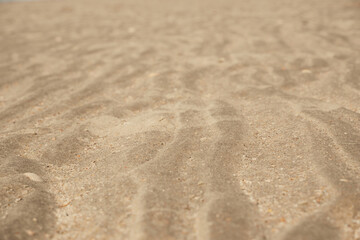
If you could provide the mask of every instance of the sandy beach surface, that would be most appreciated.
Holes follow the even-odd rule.
[[[244,239],[315,240],[360,239],[360,0],[310,0],[191,0],[176,1],[105,0],[11,2],[0,4],[0,240],[30,239],[191,240],[227,240]]]

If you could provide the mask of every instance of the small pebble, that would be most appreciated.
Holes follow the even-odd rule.
[[[304,74],[308,74],[313,73],[311,71],[307,69],[303,69],[301,72]]]
[[[33,231],[29,230],[25,230],[26,232],[29,236],[33,236],[35,233]]]

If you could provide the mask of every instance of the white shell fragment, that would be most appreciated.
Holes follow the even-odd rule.
[[[31,180],[37,182],[43,182],[43,179],[36,174],[35,173],[31,173],[27,172],[29,173],[25,173],[23,174]]]

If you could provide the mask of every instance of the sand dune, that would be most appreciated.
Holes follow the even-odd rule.
[[[8,240],[21,239],[129,239],[134,240],[157,239],[210,239],[215,240],[248,239],[312,240],[319,239],[360,239],[360,1],[311,0],[204,1],[79,0],[0,3],[0,239]]]

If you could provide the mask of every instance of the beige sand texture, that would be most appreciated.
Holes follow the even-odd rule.
[[[360,239],[360,1],[344,0],[198,0],[155,0],[151,1],[129,0],[60,0],[4,3],[0,6],[0,240],[30,239],[179,240],[227,240],[244,239],[315,240]]]

